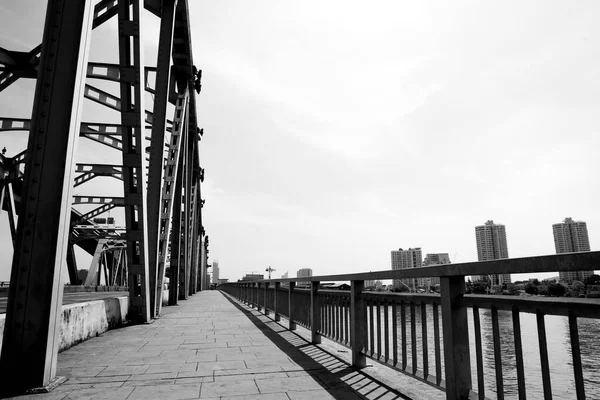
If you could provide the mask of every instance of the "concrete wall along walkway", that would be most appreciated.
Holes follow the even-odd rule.
[[[239,304],[217,291],[202,291],[176,306],[163,308],[164,315],[153,323],[112,330],[60,353],[58,361],[58,374],[70,378],[51,393],[17,397],[21,399],[79,399],[84,398],[113,399],[270,399],[389,399],[408,398],[352,369],[344,362],[253,310]]]

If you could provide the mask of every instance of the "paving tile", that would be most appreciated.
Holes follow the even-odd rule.
[[[261,393],[273,393],[281,391],[281,388],[285,388],[285,392],[296,391],[306,391],[322,389],[324,387],[310,377],[283,377],[281,378],[277,378],[265,380],[256,380],[256,383]]]
[[[261,374],[275,372],[282,372],[282,369],[278,366],[267,366],[251,368],[232,370],[217,370],[213,372],[215,376],[235,375],[254,374]]]
[[[215,381],[212,375],[207,375],[209,376],[202,376],[184,377],[180,377],[176,379],[175,378],[174,384],[187,384],[206,383],[210,383]]]
[[[219,381],[221,382],[206,383],[202,384],[200,395],[200,398],[220,396],[245,396],[259,394],[259,390],[254,381],[248,381],[245,380],[241,381],[227,382]]]
[[[158,364],[150,365],[146,372],[146,373],[150,374],[155,373],[174,372],[185,371],[196,371],[197,367],[197,363],[176,363],[172,364]]]
[[[274,365],[291,368],[293,367],[298,368],[296,364],[288,359],[283,360],[278,358],[272,359],[264,358],[266,359],[247,360],[245,361],[247,368],[261,367]]]
[[[337,389],[329,390],[321,389],[323,390],[318,390],[299,392],[286,392],[290,400],[316,400],[314,399],[323,400],[337,400],[341,399],[346,400],[360,400],[364,399],[353,391],[348,389]]]
[[[177,399],[190,399],[199,398],[201,384],[174,385],[166,385],[140,386],[136,387],[128,398],[128,400],[142,400],[151,399],[151,398],[164,400]]]
[[[127,380],[132,381],[141,381],[154,380],[173,379],[177,377],[178,372],[172,371],[171,372],[155,373],[149,373],[137,375],[133,375]]]
[[[111,366],[104,368],[102,372],[97,375],[100,376],[108,376],[121,375],[125,375],[129,374],[130,375],[142,374],[150,367],[147,365],[130,365],[126,366],[125,365],[121,366]]]
[[[233,361],[225,361],[198,363],[198,367],[197,370],[211,370],[215,371],[220,370],[227,370],[242,369],[246,367],[245,361],[241,360],[235,360]]]
[[[257,358],[255,354],[251,353],[243,353],[239,352],[241,353],[216,354],[217,361],[235,361],[242,360],[240,361],[249,360],[256,360]]]
[[[184,378],[203,377],[213,377],[214,375],[214,371],[210,370],[196,370],[192,371],[179,371],[177,377],[180,378]]]
[[[231,382],[245,380],[253,380],[270,379],[283,378],[287,377],[286,373],[282,371],[278,372],[270,372],[257,374],[251,373],[247,374],[225,375],[214,375],[214,382]]]
[[[272,393],[252,395],[228,396],[224,396],[220,397],[220,400],[288,400],[289,398],[286,393],[282,391],[278,393]],[[311,399],[314,400],[316,399]]]
[[[124,382],[130,379],[131,375],[119,375],[115,376],[105,376],[83,377],[70,377],[61,387],[64,385],[71,384],[97,383],[110,382]]]
[[[78,377],[91,377],[96,376],[107,368],[103,366],[99,366],[97,367],[78,367],[60,368],[62,367],[57,368],[57,376]]]
[[[115,388],[108,390],[104,388],[96,389],[91,389],[75,390],[69,393],[64,399],[67,400],[84,400],[82,399],[91,400],[122,400],[127,399],[132,392],[134,388],[126,387],[122,387],[118,388]]]

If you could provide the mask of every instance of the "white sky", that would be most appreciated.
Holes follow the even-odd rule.
[[[222,278],[237,279],[247,273],[262,273],[270,264],[276,277],[309,266],[316,275],[390,269],[390,250],[420,246],[425,253],[446,251],[455,262],[477,261],[474,227],[490,219],[505,225],[511,258],[555,253],[551,225],[569,216],[587,222],[592,249],[597,251],[600,238],[600,190],[598,183],[600,140],[600,3],[595,1],[448,1],[412,2],[384,1],[192,1],[190,6],[195,64],[203,70],[203,88],[198,100],[199,123],[206,130],[201,145],[201,162],[205,170],[203,219],[210,241],[210,259],[218,259]],[[0,46],[26,52],[40,42],[46,2],[29,0],[0,5]],[[0,115],[30,117],[33,83],[18,84],[0,95]],[[0,280],[8,280],[11,249],[5,213],[0,216]],[[99,56],[113,45],[108,41],[111,25],[95,30],[91,61],[102,61]],[[9,147],[8,156],[23,150],[27,140],[0,132],[0,145]],[[157,21],[148,16],[147,60],[154,52]],[[80,142],[81,157],[103,160],[105,156],[86,147]]]

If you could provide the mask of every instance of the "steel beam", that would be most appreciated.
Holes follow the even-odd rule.
[[[182,212],[181,208],[182,185],[184,172],[182,168],[178,168],[175,186],[171,235],[170,240],[171,244],[170,263],[170,276],[169,299],[169,305],[177,305],[178,300],[179,282],[180,280],[179,275],[180,271],[179,266],[181,259],[180,255],[181,251],[180,249],[182,232],[181,231],[181,226]],[[179,154],[179,159],[180,167],[183,163],[183,150]]]
[[[59,341],[62,300],[61,272],[67,252],[74,159],[81,114],[81,105],[92,21],[91,0],[76,1],[48,0],[40,63],[34,99],[31,129],[29,137],[20,215],[13,261],[3,342],[0,360],[0,373],[3,383],[0,387],[1,395],[12,395],[30,389],[52,385],[56,380],[56,365]]]
[[[150,321],[148,268],[146,186],[145,178],[146,167],[144,137],[145,117],[143,80],[144,76],[143,61],[142,22],[143,0],[133,0],[130,7],[129,0],[119,0],[118,7],[119,46],[119,62],[122,72],[120,83],[120,102],[123,148],[123,174],[125,205],[125,218],[127,230],[127,253],[129,272],[129,292],[130,318],[137,322],[146,322]]]
[[[186,300],[189,296],[190,269],[189,260],[189,251],[190,237],[189,233],[190,221],[191,189],[191,170],[190,165],[191,159],[189,141],[190,132],[186,123],[185,136],[185,140],[183,141],[184,149],[183,153],[184,157],[183,184],[184,192],[183,201],[182,234],[183,232],[182,245],[183,262],[179,266],[180,273],[179,277],[180,283],[179,300]]]
[[[10,232],[14,250],[16,243],[16,235],[17,217],[15,205],[15,199],[12,184],[10,182],[5,185],[4,190],[4,198],[7,205],[7,209],[9,224]],[[1,202],[0,207],[1,209]]]
[[[75,178],[74,185],[75,187],[79,186],[88,181],[98,176],[112,177],[116,179],[122,180],[122,167],[119,165],[93,164],[82,164],[78,163],[76,166],[76,173],[82,173]]]
[[[162,299],[163,285],[165,274],[165,263],[167,255],[169,243],[173,243],[169,237],[169,230],[173,219],[173,215],[179,215],[174,213],[173,207],[174,199],[180,200],[181,190],[177,196],[176,189],[177,179],[179,179],[180,152],[181,144],[183,140],[182,136],[188,107],[188,91],[179,96],[176,102],[176,107],[174,113],[174,121],[172,134],[170,140],[164,174],[159,213],[160,217],[158,233],[157,275],[156,294],[156,299]],[[156,316],[160,315],[162,304],[160,300],[156,302]],[[173,285],[174,281],[169,281]],[[175,227],[175,221],[172,226]],[[168,294],[171,295],[171,289]]]
[[[164,266],[161,272],[159,267],[161,254],[159,248],[160,239],[159,235],[161,220],[160,215],[162,186],[167,184],[163,179],[165,140],[167,106],[170,77],[171,54],[176,0],[162,0],[161,24],[159,36],[154,103],[148,178],[148,240],[149,262],[149,280],[151,289],[150,296],[151,313],[154,318],[159,317],[160,307],[156,304],[162,302],[162,283],[164,279]]]
[[[66,258],[69,277],[70,283],[72,285],[78,285],[79,283],[77,264],[74,249],[73,243],[69,243],[67,247],[67,254]]]

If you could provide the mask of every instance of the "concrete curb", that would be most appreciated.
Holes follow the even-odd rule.
[[[125,296],[65,305],[64,304],[62,309],[61,330],[61,336],[59,350],[61,352],[82,342],[109,330],[122,326],[127,323],[127,316],[129,303],[129,299],[126,294]],[[6,314],[0,314],[0,347],[1,349]]]

